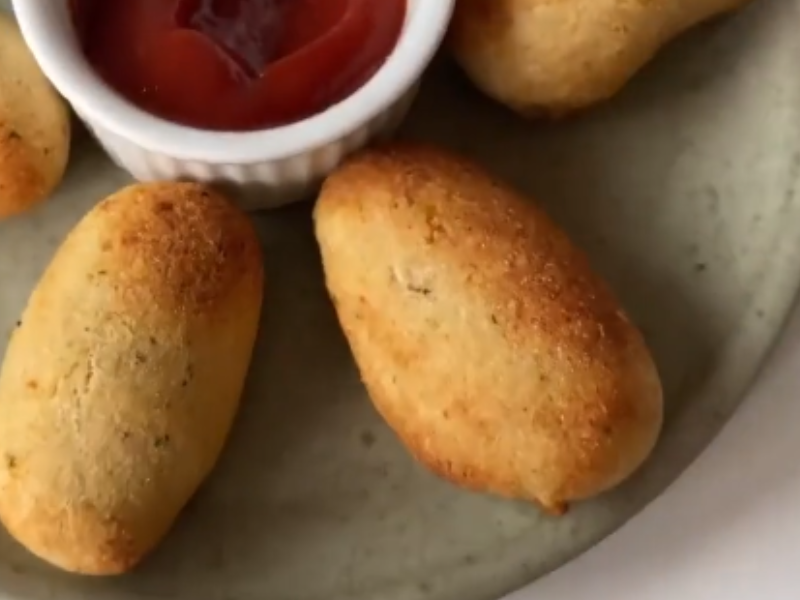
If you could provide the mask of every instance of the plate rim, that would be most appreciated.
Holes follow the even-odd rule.
[[[794,600],[796,596],[796,560],[800,537],[800,520],[794,518],[800,496],[800,439],[792,425],[800,421],[800,404],[793,393],[800,379],[800,306],[794,306],[789,322],[744,402],[700,456],[660,495],[630,521],[582,555],[539,580],[508,595],[502,600],[583,600],[612,598],[624,600],[705,600],[715,597],[737,600]],[[747,481],[759,483],[745,487]]]

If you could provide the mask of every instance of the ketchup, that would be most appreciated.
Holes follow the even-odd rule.
[[[372,77],[396,46],[406,16],[406,0],[71,0],[74,23],[89,63],[110,86],[143,109],[162,118],[198,128],[230,131],[262,129],[298,121],[323,111],[352,94]]]

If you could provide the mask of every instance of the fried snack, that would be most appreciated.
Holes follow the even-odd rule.
[[[132,569],[167,533],[181,510],[214,467],[236,415],[257,331],[262,300],[262,258],[258,239],[246,216],[216,193],[195,184],[159,183],[129,186],[100,203],[70,233],[39,282],[10,341],[0,375],[0,519],[13,537],[41,558],[64,570],[91,575],[118,574]]]
[[[746,0],[458,0],[449,36],[449,45],[457,61],[479,89],[501,103],[526,116],[546,115],[557,117],[588,107],[612,97],[668,42],[683,32],[711,18],[733,10],[745,4]]]
[[[17,215],[33,207],[50,196],[62,180],[69,158],[71,129],[69,112],[65,103],[49,83],[28,49],[17,26],[8,15],[0,11],[0,220]]]
[[[654,447],[662,424],[662,390],[657,370],[640,333],[627,317],[608,287],[591,269],[586,257],[539,208],[471,162],[429,147],[397,144],[359,154],[326,180],[315,210],[315,227],[323,261],[327,287],[364,382],[375,407],[413,455],[440,476],[462,487],[536,502],[556,514],[564,511],[569,503],[594,496],[619,484],[640,466]]]

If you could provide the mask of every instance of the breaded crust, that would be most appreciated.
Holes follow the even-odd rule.
[[[17,26],[9,16],[0,11],[0,220],[26,211],[48,197],[62,180],[68,162],[71,131],[69,114],[66,104],[47,80],[27,47]]]
[[[69,234],[41,279],[10,342],[0,374],[0,519],[11,534],[37,556],[63,569],[93,575],[119,574],[133,568],[163,537],[186,502],[213,468],[234,419],[256,336],[262,300],[263,270],[259,241],[247,217],[218,194],[198,184],[156,183],[129,186],[99,204]]]
[[[662,392],[658,373],[642,338],[604,282],[592,270],[586,257],[540,209],[469,161],[426,146],[392,145],[358,154],[325,182],[315,211],[315,225],[329,291],[363,379],[375,406],[413,454],[424,464],[448,480],[467,488],[536,501],[557,513],[568,503],[597,494],[621,482],[645,460],[656,442],[662,422]]]
[[[524,115],[560,117],[611,98],[668,42],[685,31],[713,17],[739,8],[751,0],[458,0],[448,37],[448,44],[455,58],[475,85],[489,96]]]

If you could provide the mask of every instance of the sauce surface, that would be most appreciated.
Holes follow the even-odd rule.
[[[372,77],[396,46],[406,16],[406,0],[71,0],[74,22],[88,61],[111,87],[143,109],[161,118],[198,128],[220,130],[254,130],[282,125],[313,116],[349,96]]]

